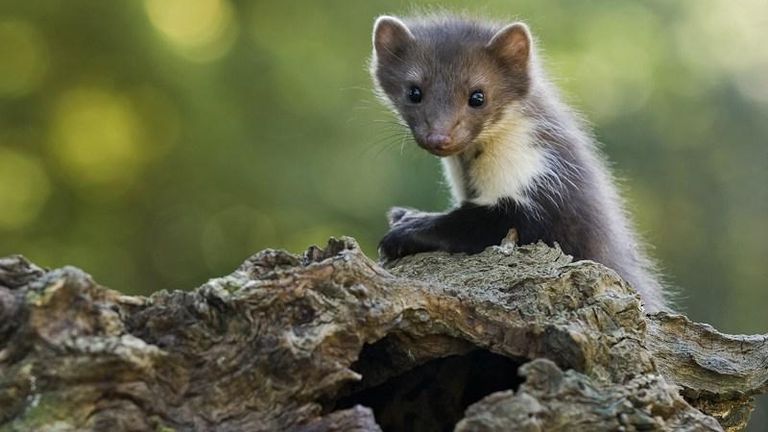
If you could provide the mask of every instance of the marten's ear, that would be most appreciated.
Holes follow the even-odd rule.
[[[398,59],[403,52],[410,44],[414,40],[414,36],[404,23],[400,19],[390,16],[381,16],[376,21],[374,25],[373,36],[373,41],[374,53],[379,61]]]
[[[514,68],[523,70],[527,68],[529,62],[531,50],[532,40],[529,29],[524,23],[518,22],[506,26],[497,32],[488,44],[487,47],[492,53]]]

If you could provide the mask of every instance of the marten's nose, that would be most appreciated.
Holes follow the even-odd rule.
[[[452,140],[450,136],[442,134],[429,133],[426,138],[426,143],[430,148],[439,149],[447,147],[451,144]]]

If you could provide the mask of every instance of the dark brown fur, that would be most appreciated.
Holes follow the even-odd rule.
[[[557,243],[577,259],[592,259],[613,268],[639,290],[648,310],[666,309],[663,289],[631,226],[606,165],[593,140],[576,116],[564,105],[538,65],[527,27],[520,25],[502,26],[448,16],[438,16],[425,19],[386,22],[375,29],[372,73],[380,90],[409,127],[418,143],[429,150],[424,138],[435,130],[448,131],[455,144],[449,156],[457,162],[457,171],[448,174],[458,184],[460,205],[451,211],[438,214],[399,209],[390,213],[391,230],[381,242],[380,251],[386,259],[429,250],[476,253],[491,245],[498,244],[510,228],[516,228],[522,244],[541,240],[551,244]],[[491,202],[480,202],[487,191],[477,188],[497,186],[476,181],[477,170],[496,162],[488,159],[500,154],[512,159],[519,146],[520,157],[545,154],[545,163],[529,177],[515,177],[514,172],[502,171],[513,182],[526,181],[507,195],[500,195]],[[467,106],[468,95],[478,87],[487,94],[487,103],[480,109]],[[422,87],[424,96],[422,103],[412,104],[405,95],[411,85]],[[531,167],[511,160],[510,170],[525,170]]]
[[[474,22],[447,18],[440,19],[440,25],[435,25],[434,21],[406,20],[409,31],[419,43],[411,44],[405,39],[393,50],[382,50],[385,54],[377,59],[373,71],[380,88],[392,102],[411,129],[417,141],[421,143],[429,128],[449,128],[457,124],[457,141],[468,145],[481,131],[488,118],[499,120],[503,109],[511,102],[522,99],[529,90],[529,78],[527,69],[513,66],[487,45],[499,28],[485,26]],[[467,106],[467,98],[475,88],[481,88],[494,97],[483,109],[474,109]],[[425,93],[425,101],[417,107],[409,103],[406,97],[406,89],[413,84],[419,85]],[[410,71],[417,71],[418,78],[411,76]]]

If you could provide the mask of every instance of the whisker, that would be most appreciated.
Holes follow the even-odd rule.
[[[408,138],[408,134],[403,131],[397,131],[392,133],[378,137],[363,148],[360,154],[361,157],[366,156],[368,152],[378,149],[379,150],[374,157],[377,157],[386,150],[395,146],[399,143]]]

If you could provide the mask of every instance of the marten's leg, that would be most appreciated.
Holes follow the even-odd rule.
[[[379,252],[383,259],[393,259],[421,252],[441,250],[454,253],[458,252],[477,253],[492,245],[499,245],[511,228],[515,227],[517,216],[515,207],[510,205],[482,206],[466,203],[454,210],[444,213],[426,213],[411,209],[393,208],[388,215],[391,228],[389,232],[379,243]]]

